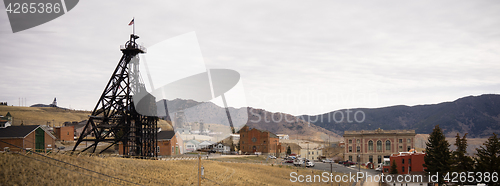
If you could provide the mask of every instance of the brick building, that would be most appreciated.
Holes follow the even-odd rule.
[[[366,131],[368,130],[354,131],[344,131],[344,138],[345,145],[344,156],[344,160],[348,160],[356,162],[371,162],[375,164],[379,164],[383,162],[383,156],[389,156],[394,153],[403,152],[408,152],[409,150],[414,148],[415,130],[389,130],[385,131],[382,129]]]
[[[65,141],[74,141],[74,126],[64,126],[60,127],[55,127],[54,129],[55,135],[58,140]]]
[[[21,152],[25,150],[22,149],[30,150],[34,150],[38,152],[46,152],[55,149],[55,138],[53,135],[46,131],[38,125],[27,125],[25,126],[9,126],[5,128],[0,128],[0,150],[4,151],[5,150]]]
[[[160,131],[157,135],[157,150],[158,156],[167,156],[178,155],[183,153],[183,143],[182,138],[178,135],[180,134],[173,131]]]
[[[403,152],[394,154],[390,156],[390,164],[388,165],[384,165],[382,170],[385,174],[390,172],[390,168],[394,162],[396,163],[398,174],[424,174],[424,166],[422,166],[426,163],[424,161],[425,153],[420,152],[416,152],[412,151],[414,152]]]
[[[157,146],[156,150],[158,156],[169,156],[184,154],[183,141],[178,132],[177,133],[173,131],[161,131],[157,133]],[[120,155],[123,155],[123,146],[121,142],[117,143],[119,144],[118,150]]]
[[[274,134],[268,131],[264,131],[253,128],[250,128],[247,126],[242,127],[239,132],[240,134],[240,139],[239,143],[240,145],[240,149],[243,154],[251,154],[260,153],[273,155],[282,156],[286,153],[286,147],[279,142],[279,137]]]

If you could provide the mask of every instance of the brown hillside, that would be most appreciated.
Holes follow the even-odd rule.
[[[22,122],[25,125],[46,125],[49,121],[51,126],[53,122],[55,126],[61,126],[64,122],[69,121],[79,121],[86,120],[91,113],[90,111],[82,111],[68,110],[59,108],[51,107],[28,107],[6,106],[0,106],[0,115],[6,115],[9,111],[13,118],[13,125],[20,125]]]

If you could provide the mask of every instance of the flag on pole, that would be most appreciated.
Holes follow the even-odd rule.
[[[134,19],[132,19],[128,25],[129,25],[129,26],[134,24]]]

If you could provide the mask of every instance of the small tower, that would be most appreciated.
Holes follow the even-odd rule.
[[[57,107],[57,102],[55,97],[51,105],[49,106],[53,107]]]

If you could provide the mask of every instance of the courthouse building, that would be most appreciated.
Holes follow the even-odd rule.
[[[346,131],[344,133],[345,150],[344,153],[344,160],[349,160],[355,162],[370,162],[377,164],[382,163],[384,156],[388,158],[392,153],[407,152],[414,148],[415,130],[384,130],[380,128],[376,130]]]

